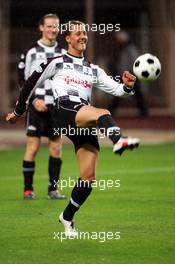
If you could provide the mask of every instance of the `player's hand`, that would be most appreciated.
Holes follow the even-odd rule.
[[[33,103],[34,106],[37,111],[42,112],[47,112],[48,110],[48,109],[44,101],[45,100],[39,99],[35,99]]]
[[[127,87],[132,89],[136,81],[136,77],[128,71],[124,71],[123,75],[122,76],[122,80],[123,82]]]
[[[6,121],[10,123],[11,124],[13,124],[17,122],[18,117],[12,112],[13,113],[8,113],[6,117]]]

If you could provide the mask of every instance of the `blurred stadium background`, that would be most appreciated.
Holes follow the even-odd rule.
[[[78,19],[90,24],[119,24],[121,29],[129,32],[133,41],[140,49],[141,53],[149,52],[155,54],[160,60],[162,64],[162,72],[160,78],[155,82],[146,85],[142,85],[142,90],[149,109],[149,118],[139,118],[135,100],[125,100],[121,102],[117,111],[117,118],[120,125],[125,129],[149,129],[166,130],[165,136],[170,133],[170,141],[174,140],[175,116],[174,66],[175,50],[175,17],[174,19],[175,3],[173,0],[142,0],[144,1],[135,0],[130,1],[116,0],[73,0],[58,1],[52,0],[48,1],[44,0],[29,1],[19,0],[0,0],[0,30],[1,34],[0,49],[0,59],[1,57],[0,70],[1,81],[0,90],[0,109],[1,143],[5,140],[3,135],[9,127],[4,122],[4,114],[13,109],[14,104],[17,98],[18,92],[16,84],[16,77],[17,65],[20,54],[38,38],[37,26],[38,20],[41,16],[47,13],[57,13],[60,17],[62,24],[71,19]],[[89,43],[87,53],[88,58],[95,63],[99,63],[102,67],[106,68],[105,61],[112,55],[114,48],[114,44],[112,40],[112,32],[103,33],[89,31]],[[96,95],[94,101],[96,105],[105,107],[111,103],[111,97],[95,90]],[[13,126],[13,129],[24,127],[21,121],[17,126]],[[61,44],[63,44],[61,37],[60,39]]]

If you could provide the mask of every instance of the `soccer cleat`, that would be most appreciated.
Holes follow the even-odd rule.
[[[31,190],[26,190],[25,192],[24,190],[23,197],[25,200],[31,200],[35,199],[35,195],[33,191]]]
[[[116,154],[122,155],[123,152],[127,149],[133,150],[133,149],[138,147],[140,143],[140,139],[139,138],[125,137],[121,137],[117,143],[116,142],[113,148],[113,152]]]
[[[66,196],[62,194],[57,190],[53,190],[53,191],[48,192],[48,199],[55,199],[59,200],[66,199]]]
[[[65,233],[66,237],[71,238],[69,237],[74,238],[78,236],[78,232],[75,230],[74,225],[74,221],[72,220],[73,221],[68,221],[63,218],[63,212],[62,212],[59,217],[59,222],[63,224],[65,229]]]

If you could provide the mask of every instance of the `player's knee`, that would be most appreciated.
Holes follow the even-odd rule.
[[[53,157],[57,158],[61,156],[61,145],[59,144],[50,144],[49,149],[50,155]]]
[[[109,111],[106,109],[100,109],[100,116],[105,115],[111,115]]]
[[[91,171],[93,172],[90,172],[86,173],[88,172],[81,173],[81,174],[80,178],[85,181],[87,181],[91,183],[95,181],[96,180],[96,176],[95,172]]]
[[[38,146],[37,146],[33,144],[33,145],[28,146],[26,150],[25,157],[26,155],[27,159],[33,160],[35,157],[38,151]]]

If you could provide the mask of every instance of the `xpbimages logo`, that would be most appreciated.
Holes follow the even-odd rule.
[[[89,185],[89,187],[96,188],[98,188],[101,192],[101,190],[103,191],[109,189],[116,188],[120,188],[121,186],[121,184],[120,179],[114,179],[116,180],[110,179],[106,179],[108,180],[103,179],[97,180],[93,180],[92,182],[86,181],[81,180],[78,184],[77,183],[77,180],[79,179],[71,179],[69,176],[68,179],[60,179],[57,183],[55,180],[54,187],[58,186],[57,187],[61,190],[63,190],[65,188],[72,188],[77,184],[77,185],[77,186],[82,187]]]
[[[53,235],[53,239],[56,240],[56,239],[62,242],[68,239],[71,240],[96,240],[101,243],[108,242],[106,241],[113,240],[119,240],[120,238],[120,232],[118,231],[114,232],[110,231],[107,232],[103,231],[95,232],[97,231],[90,232],[82,231],[78,231],[77,229],[77,235],[73,237],[69,236],[66,235],[65,232],[54,232]]]
[[[111,135],[115,135],[119,136],[120,134],[120,128],[116,126],[108,128],[109,129],[102,128],[98,128],[98,129],[95,127],[90,128],[86,127],[81,127],[83,128],[77,127],[73,127],[69,125],[67,127],[53,128],[53,135],[56,136],[62,136],[60,137],[67,136],[76,136],[74,135],[83,136],[98,136],[98,137],[103,139],[104,138],[107,136],[108,137]]]
[[[108,32],[119,32],[120,30],[120,23],[115,24],[109,23],[108,24],[102,23],[98,24],[94,23],[91,24],[85,23],[81,25],[78,26],[82,26],[87,32],[98,32],[100,34],[104,34]],[[69,22],[65,24],[64,23],[59,25],[59,30],[61,34],[67,31],[71,32],[72,31],[76,30],[77,26],[76,24],[74,25]]]

